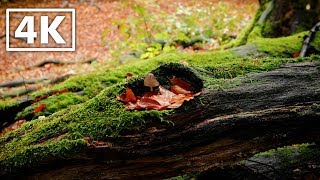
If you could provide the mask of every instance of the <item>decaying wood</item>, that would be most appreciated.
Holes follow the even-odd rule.
[[[65,65],[68,64],[84,64],[91,63],[97,60],[96,56],[95,58],[88,59],[84,61],[78,62],[74,62],[64,61],[56,59],[48,59],[41,62],[30,67],[28,68],[33,68],[42,67],[46,65],[47,64]]]
[[[49,85],[58,83],[63,81],[67,79],[72,76],[76,75],[77,74],[69,73],[71,74],[67,74],[60,76],[59,76],[53,79],[41,78],[36,78],[40,80],[47,81],[45,82],[39,83],[22,87],[14,88],[15,89],[6,90],[2,92],[0,92],[0,98],[15,97],[24,95],[37,90],[41,88]],[[14,81],[3,84],[3,86],[15,85],[20,86],[20,84],[23,85],[31,83],[35,83],[35,79],[31,79],[33,80],[22,80]],[[1,88],[1,84],[0,86]]]
[[[42,78],[27,79],[23,79],[7,82],[0,84],[0,88],[7,87],[14,87],[21,86],[25,84],[32,84],[46,80],[50,79],[47,77],[40,77]]]
[[[29,169],[25,172],[33,172],[32,178],[100,178],[163,178],[191,172],[200,172],[205,170],[235,163],[247,158],[258,152],[281,146],[307,142],[320,141],[320,66],[315,63],[301,63],[299,64],[288,64],[274,71],[249,75],[241,80],[241,85],[227,90],[206,90],[204,94],[195,100],[185,104],[168,118],[176,124],[172,126],[149,126],[148,130],[142,132],[109,139],[108,145],[99,147],[92,146],[68,160],[55,160],[44,162],[42,166],[33,171]]]

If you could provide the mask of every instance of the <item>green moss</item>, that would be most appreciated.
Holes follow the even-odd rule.
[[[318,51],[320,51],[320,32],[318,31],[315,36],[314,39],[310,44],[310,45],[316,49]]]
[[[127,86],[137,87],[133,89],[139,89],[145,74],[153,70],[161,83],[166,83],[165,75],[172,75],[176,70],[183,71],[187,81],[191,77],[190,74],[194,74],[194,80],[200,77],[199,82],[202,81],[205,88],[217,89],[223,89],[237,86],[241,81],[232,78],[255,72],[269,71],[275,69],[285,62],[298,62],[303,60],[320,59],[316,57],[300,59],[280,58],[239,58],[234,52],[228,51],[220,51],[201,53],[185,53],[173,52],[163,54],[151,59],[145,60],[100,72],[91,73],[73,77],[60,84],[55,86],[50,90],[60,90],[67,89],[75,91],[81,91],[82,97],[73,93],[68,93],[52,96],[36,103],[19,113],[18,117],[25,117],[33,115],[33,111],[36,106],[42,103],[46,104],[47,108],[44,112],[38,113],[35,117],[42,115],[48,116],[43,119],[35,119],[25,124],[20,128],[7,134],[0,138],[0,165],[7,171],[21,167],[33,166],[33,162],[37,162],[54,156],[60,157],[58,151],[51,151],[46,148],[51,147],[55,147],[63,149],[61,142],[63,140],[63,146],[70,147],[67,151],[62,151],[61,154],[71,154],[79,149],[84,148],[83,137],[89,137],[93,140],[102,140],[107,141],[109,137],[117,136],[124,132],[139,130],[143,128],[150,122],[157,123],[168,123],[164,118],[173,112],[168,110],[164,111],[127,111],[122,103],[117,101],[116,98]],[[259,50],[272,55],[290,56],[302,44],[299,44],[304,33],[293,36],[274,39],[265,38],[261,38],[261,29],[255,27],[249,36],[248,42],[257,46]],[[180,64],[170,64],[171,68],[154,69],[169,62],[179,62],[181,61],[187,62],[190,66],[183,66]],[[64,135],[61,141],[54,141],[53,138],[60,135]],[[134,74],[134,78],[126,79],[125,76],[129,72]],[[33,93],[33,97],[38,96],[45,91]],[[192,85],[202,87],[202,83],[196,83]],[[21,160],[22,154],[26,154],[26,152],[30,153]],[[6,107],[9,105],[3,104],[0,107]],[[11,163],[14,159],[15,163]]]
[[[284,169],[287,165],[288,165],[306,161],[311,159],[320,158],[320,152],[318,148],[317,148],[312,144],[298,144],[300,145],[288,146],[270,150],[265,152],[258,153],[253,157],[261,157],[268,158],[272,157],[277,159],[278,162],[286,163],[288,164],[283,164]]]
[[[47,116],[52,114],[71,105],[78,104],[85,101],[83,100],[86,100],[82,97],[73,93],[62,93],[64,94],[59,94],[53,95],[45,99],[33,104],[17,114],[16,119],[25,119],[36,118],[40,116]],[[34,114],[34,109],[43,104],[45,104],[46,108],[42,111],[35,113]]]
[[[30,147],[26,147],[21,149],[13,154],[8,156],[7,161],[0,161],[0,165],[2,172],[2,173],[9,172],[15,172],[15,170],[10,171],[12,170],[2,167],[14,167],[19,168],[24,167],[27,165],[35,165],[39,162],[44,159],[44,155],[45,153],[47,160],[51,157],[60,158],[67,158],[71,159],[70,154],[75,153],[80,151],[85,147],[86,143],[84,140],[76,140],[72,141],[63,139],[63,140],[57,142],[53,142],[53,141],[43,144],[33,145],[35,146]],[[27,157],[33,157],[31,158],[25,158]]]
[[[18,105],[19,103],[19,101],[9,98],[11,99],[0,100],[0,111],[2,111],[14,106]]]
[[[127,111],[122,103],[116,100],[116,96],[123,90],[125,84],[120,84],[110,87],[104,90],[96,97],[82,104],[70,107],[61,114],[57,113],[43,119],[32,121],[26,124],[20,129],[7,134],[0,138],[0,163],[5,171],[27,165],[32,166],[33,161],[38,161],[52,157],[56,157],[60,152],[59,148],[62,149],[61,153],[69,153],[77,151],[78,148],[85,144],[75,142],[82,142],[83,137],[87,136],[94,140],[105,140],[111,136],[116,136],[121,132],[131,130],[136,130],[142,128],[147,122],[162,122],[164,116],[171,112],[169,111]],[[63,141],[53,141],[49,139],[65,134]],[[50,147],[54,147],[59,150],[50,150]],[[63,150],[67,146],[66,152]],[[80,146],[74,146],[75,143]]]
[[[207,62],[223,62],[228,59],[237,56],[229,51],[222,51],[220,52],[194,53],[183,53],[175,52],[165,53],[158,56],[154,58],[146,60],[141,60],[137,62],[121,66],[117,68],[104,70],[105,71],[81,75],[73,77],[55,86],[49,90],[41,91],[37,91],[31,94],[33,98],[37,97],[41,95],[46,94],[50,91],[57,90],[62,90],[66,89],[74,91],[83,91],[83,97],[92,98],[101,92],[105,88],[117,83],[122,82],[126,79],[126,74],[131,73],[135,76],[147,73],[148,72],[160,65],[169,62],[179,62],[183,60],[191,64],[197,64],[195,65],[204,64]]]
[[[6,171],[27,166],[32,166],[33,162],[37,162],[57,155],[55,151],[48,151],[47,147],[60,146],[61,141],[52,141],[53,138],[63,135],[64,145],[71,148],[62,152],[71,154],[79,149],[84,148],[82,143],[75,142],[82,142],[83,137],[89,137],[93,140],[108,141],[108,137],[113,137],[125,132],[139,130],[143,128],[149,123],[169,123],[164,118],[173,112],[171,110],[159,111],[152,110],[148,111],[127,111],[122,103],[115,99],[127,86],[134,87],[142,86],[144,75],[135,78],[125,79],[121,82],[104,89],[95,97],[83,103],[70,106],[73,102],[83,99],[72,93],[68,93],[52,96],[27,108],[20,115],[31,113],[37,104],[46,103],[50,114],[58,110],[56,106],[57,102],[61,104],[65,104],[66,109],[61,110],[43,119],[36,119],[23,125],[21,128],[11,132],[0,138],[0,163]],[[273,58],[258,59],[242,58],[231,58],[233,54],[225,54],[218,57],[212,56],[212,52],[177,56],[164,56],[170,60],[177,61],[182,59],[190,63],[191,66],[185,66],[181,64],[171,63],[153,71],[162,84],[166,84],[164,76],[170,77],[177,71],[181,72],[190,80],[194,82],[193,86],[202,88],[201,81],[203,81],[206,88],[214,88],[227,88],[236,85],[240,81],[230,80],[232,78],[252,72],[268,71],[277,68],[281,64],[285,62],[290,62],[299,61],[299,59]],[[148,72],[154,65],[164,63],[166,59],[154,59],[155,62],[139,63],[133,65],[115,69],[114,76],[130,69],[134,73]],[[23,160],[18,158],[26,152],[31,152]],[[62,87],[71,84],[67,82],[59,85]],[[74,142],[80,146],[73,146]],[[140,67],[144,65],[145,63],[147,67]],[[222,84],[217,86],[217,82]],[[12,160],[17,162],[12,164]],[[132,67],[141,69],[137,70]],[[112,74],[112,71],[107,72]]]
[[[135,63],[128,64],[117,68],[105,70],[101,72],[96,72],[73,77],[60,84],[57,85],[50,89],[50,91],[68,89],[74,91],[80,91],[83,93],[83,97],[88,99],[92,98],[101,92],[105,88],[117,83],[123,82],[125,79],[125,75],[130,72],[135,76],[147,73],[148,72],[160,65],[169,62],[177,62],[184,61],[194,66],[204,66],[204,68],[212,72],[215,77],[220,78],[232,78],[253,71],[258,71],[260,67],[256,67],[260,64],[254,65],[255,60],[244,63],[241,58],[236,58],[238,55],[231,50],[224,51],[218,51],[202,53],[183,53],[175,52],[165,53],[158,56],[147,60],[141,60]],[[245,36],[248,36],[247,43],[257,48],[259,56],[292,57],[295,52],[299,52],[302,45],[302,37],[307,33],[305,32],[293,36],[271,39],[273,38],[261,38],[261,27],[258,25],[253,28],[252,32],[246,31]],[[30,94],[34,98],[49,92],[49,90],[39,91]],[[253,67],[246,67],[247,65]]]
[[[269,56],[278,57],[293,57],[293,54],[300,51],[302,47],[303,43],[303,37],[309,32],[302,32],[291,36],[275,38],[262,38],[261,35],[261,28],[256,26],[249,36],[248,43],[248,44],[252,44],[256,46],[257,47],[259,52],[262,52]]]
[[[173,177],[172,177],[164,180],[192,180],[196,179],[196,174],[188,174],[184,175]]]
[[[267,38],[268,34],[272,33],[274,28],[273,28],[271,23],[270,20],[267,20],[263,26],[263,32],[262,33],[265,38],[266,36]]]

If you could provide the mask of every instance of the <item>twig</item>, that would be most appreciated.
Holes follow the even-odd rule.
[[[25,79],[23,75],[21,75],[20,70],[18,73],[21,78],[22,76],[23,84],[24,85],[26,92],[27,90],[27,86],[25,82]],[[28,95],[27,98],[28,100]]]
[[[60,76],[47,82],[35,85],[29,86],[28,88],[25,84],[25,87],[16,89],[9,91],[3,92],[5,93],[0,93],[0,98],[12,97],[16,97],[27,94],[31,92],[35,91],[42,87],[52,84],[58,83],[63,81],[72,76],[77,75],[75,74],[65,74],[67,75]]]
[[[48,59],[43,61],[39,63],[29,67],[30,68],[42,67],[46,65],[47,64],[65,65],[66,64],[75,64],[79,63],[82,64],[91,63],[97,60],[97,57],[93,58],[83,61],[79,62],[72,62],[64,61],[56,59]]]
[[[7,87],[16,87],[27,84],[32,84],[46,80],[50,80],[49,79],[48,77],[41,77],[43,78],[28,79],[24,79],[13,81],[8,82],[0,84],[0,88]],[[21,76],[20,73],[19,75]]]

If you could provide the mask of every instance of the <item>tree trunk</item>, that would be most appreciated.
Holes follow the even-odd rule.
[[[262,73],[252,74],[238,80],[242,83],[237,87],[226,90],[207,90],[204,94],[202,99],[198,98],[193,102],[185,104],[184,108],[191,108],[187,111],[177,110],[175,114],[168,118],[174,122],[175,126],[151,126],[145,131],[111,139],[102,146],[91,146],[83,152],[67,160],[49,160],[36,169],[19,170],[20,174],[32,173],[31,178],[52,178],[56,179],[67,178],[123,178],[161,178],[173,176],[183,173],[193,173],[234,163],[247,158],[258,152],[281,146],[320,140],[320,76],[319,65],[315,63],[299,63],[295,64],[287,64],[278,70]]]
[[[263,24],[263,28],[262,32],[265,37],[275,37],[288,36],[300,32],[310,30],[316,23],[320,21],[320,0],[272,0],[269,4],[264,13],[262,13],[263,19],[264,20]],[[266,2],[261,5],[265,6]]]

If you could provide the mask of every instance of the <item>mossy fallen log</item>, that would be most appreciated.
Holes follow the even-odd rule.
[[[226,166],[205,171],[195,175],[196,179],[234,179],[241,180],[245,179],[249,180],[264,179],[319,179],[320,175],[320,149],[318,145],[312,144],[295,144],[295,145],[283,147],[256,154],[256,155],[246,160],[236,164],[230,166]]]
[[[297,143],[320,141],[320,121],[318,121],[320,114],[320,77],[319,64],[315,62],[285,64],[279,69],[263,73],[249,74],[245,77],[240,77],[223,83],[228,83],[224,89],[205,89],[204,94],[194,100],[184,104],[181,108],[173,111],[128,111],[124,109],[124,105],[116,101],[116,96],[123,91],[126,86],[136,89],[138,94],[141,90],[142,77],[130,79],[127,83],[119,84],[105,90],[97,96],[89,101],[58,112],[44,119],[31,121],[19,129],[0,138],[0,172],[3,177],[14,177],[26,174],[34,178],[78,178],[89,177],[93,178],[168,177],[184,173],[197,172],[234,163],[249,157],[256,153],[281,146]],[[180,77],[187,81],[194,87],[200,89],[211,80],[212,73],[200,68],[190,67],[175,63],[160,66],[152,72],[159,78],[159,82],[164,86],[168,83],[166,79],[173,75]],[[88,137],[92,141],[103,141],[102,146],[96,146],[83,139]]]

